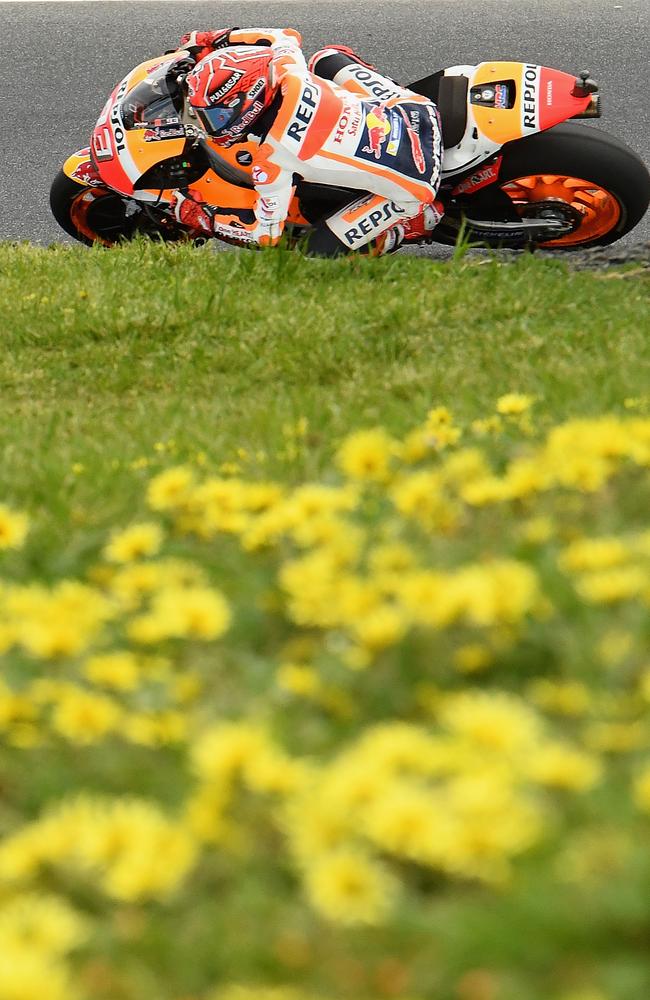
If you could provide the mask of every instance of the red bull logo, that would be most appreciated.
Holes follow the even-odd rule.
[[[386,111],[386,104],[381,104],[373,108],[366,116],[366,124],[368,131],[368,145],[364,146],[362,151],[373,154],[377,160],[381,157],[382,149],[387,137],[391,130],[391,126]]]
[[[71,175],[73,179],[78,180],[84,184],[90,186],[100,186],[102,182],[91,160],[89,159],[79,163]]]

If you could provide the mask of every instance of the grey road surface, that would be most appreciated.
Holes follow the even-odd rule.
[[[416,0],[380,0],[341,2],[215,2],[207,3],[109,2],[97,3],[0,3],[0,239],[48,242],[66,239],[50,215],[48,204],[49,184],[68,154],[86,143],[110,89],[132,66],[175,45],[183,32],[195,28],[259,25],[294,26],[302,32],[306,52],[330,42],[348,43],[387,73],[406,82],[446,65],[504,58],[542,63],[572,72],[587,68],[601,85],[605,115],[597,126],[616,134],[650,162],[650,98],[648,92],[648,52],[650,48],[650,3],[646,0]],[[637,241],[650,238],[650,221],[646,218],[629,239]]]

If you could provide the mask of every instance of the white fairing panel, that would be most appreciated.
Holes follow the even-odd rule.
[[[442,162],[442,171],[443,179],[450,177],[482,162],[487,159],[500,149],[500,145],[490,140],[479,132],[472,111],[472,107],[468,100],[467,111],[467,125],[463,137],[458,145],[444,150]],[[466,76],[470,81],[476,70],[476,65],[460,65],[445,69],[444,76]]]

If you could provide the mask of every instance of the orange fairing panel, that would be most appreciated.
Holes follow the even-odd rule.
[[[515,95],[513,108],[487,107],[472,103],[472,111],[477,127],[483,135],[499,145],[551,127],[585,110],[590,103],[590,97],[574,97],[571,92],[575,85],[575,78],[569,74],[535,64],[526,64],[515,62],[486,62],[478,65],[470,82],[470,88],[482,85],[493,85],[499,82],[513,82]]]
[[[185,147],[186,138],[174,139],[166,139],[162,141],[152,142],[145,140],[146,129],[138,129],[125,132],[125,141],[130,154],[141,175],[162,160],[182,155]]]

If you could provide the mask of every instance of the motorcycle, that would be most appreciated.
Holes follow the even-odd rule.
[[[518,249],[523,247],[567,251],[610,244],[629,233],[643,217],[650,201],[650,174],[640,157],[616,137],[577,123],[576,119],[597,119],[602,114],[598,86],[585,71],[576,76],[537,64],[497,61],[447,67],[409,85],[409,89],[434,101],[441,115],[444,152],[439,196],[446,213],[432,235],[433,242],[454,246],[460,235],[482,246]],[[169,203],[174,191],[195,188],[203,200],[226,214],[236,237],[237,226],[253,221],[256,196],[251,173],[255,144],[246,141],[228,149],[216,146],[184,113],[182,82],[192,63],[187,52],[181,51],[146,61],[131,71],[113,90],[93,131],[90,144],[70,155],[53,181],[50,194],[51,209],[59,225],[77,241],[112,246],[141,234],[171,242],[189,239],[190,234],[169,214]],[[295,245],[322,216],[336,211],[365,192],[298,181],[286,226],[290,245]]]

